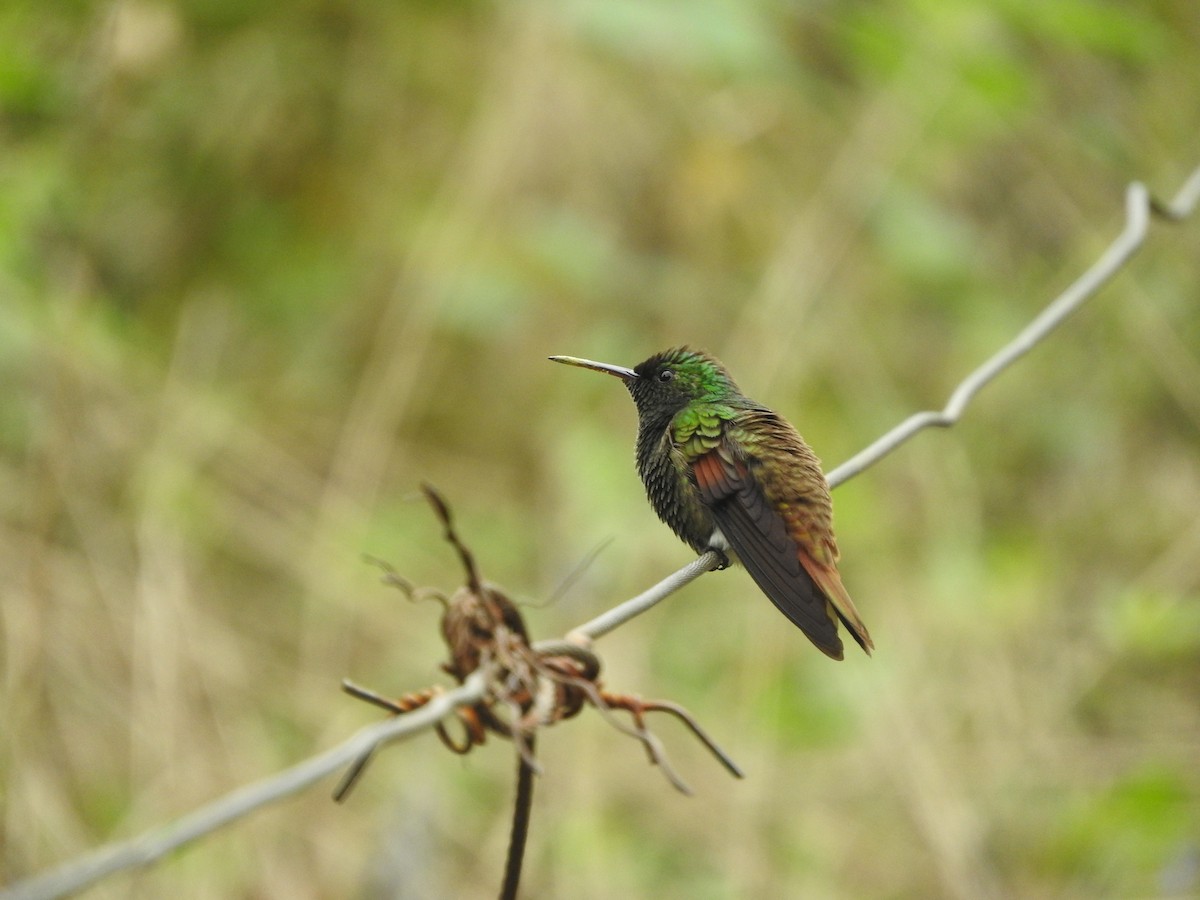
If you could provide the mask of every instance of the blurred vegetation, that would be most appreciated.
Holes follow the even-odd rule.
[[[1089,264],[1122,223],[1122,187],[1136,177],[1168,195],[1199,160],[1200,19],[1189,0],[1019,2],[669,0],[383,3],[206,0],[16,3],[0,9],[0,646],[0,882],[158,823],[330,745],[375,714],[337,692],[342,676],[397,694],[438,680],[437,607],[407,604],[360,556],[383,556],[415,582],[454,588],[460,568],[413,488],[428,479],[448,496],[487,576],[538,605],[600,540],[616,537],[582,579],[552,605],[525,612],[536,637],[559,634],[685,563],[690,555],[651,515],[632,467],[634,410],[618,384],[544,362],[554,352],[631,363],[685,341],[718,353],[748,391],[793,419],[830,465],[844,459],[912,410],[940,405],[953,385]],[[591,714],[546,735],[525,883],[529,897],[1148,897],[1200,893],[1200,272],[1196,222],[1157,230],[1130,268],[1050,341],[985,392],[956,430],[926,434],[836,493],[844,575],[880,649],[834,666],[789,628],[740,570],[712,575],[601,643],[610,687],[684,702],[750,773],[736,784],[669,722],[660,733],[697,797],[677,797],[634,744]],[[493,743],[460,761],[427,736],[384,753],[344,808],[320,790],[234,827],[143,873],[111,879],[93,897],[486,897],[499,883],[511,793],[512,748]]]

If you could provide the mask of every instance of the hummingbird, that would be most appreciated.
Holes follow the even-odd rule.
[[[776,412],[743,395],[723,364],[712,356],[685,346],[660,352],[631,368],[567,356],[551,356],[553,361],[606,373],[622,379],[636,404],[639,421],[635,460],[650,503],[661,520],[699,554],[715,549],[726,562],[739,561],[774,605],[824,653],[837,661],[844,657],[838,622],[869,655],[874,645],[840,577],[837,565],[839,554],[832,527],[832,499],[819,460],[794,427]]]

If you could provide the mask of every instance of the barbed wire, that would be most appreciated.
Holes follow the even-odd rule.
[[[131,839],[106,845],[42,874],[0,889],[0,900],[51,900],[69,895],[120,871],[149,865],[169,853],[255,811],[301,791],[386,744],[403,740],[437,724],[457,709],[479,703],[486,693],[486,675],[482,668],[415,711],[361,729],[340,744],[283,771],[240,788],[164,826],[157,827]],[[1126,221],[1120,233],[1093,264],[1035,317],[1019,334],[960,382],[942,409],[914,413],[826,476],[833,489],[874,465],[927,427],[949,427],[957,423],[978,392],[1042,341],[1119,272],[1145,242],[1152,214],[1174,222],[1192,215],[1200,199],[1200,169],[1196,168],[1169,202],[1155,201],[1141,183],[1129,184],[1125,197]],[[589,644],[646,611],[722,562],[719,555],[709,550],[647,590],[569,632],[566,640]],[[561,646],[561,640],[534,643],[533,649]]]
[[[1035,347],[1113,277],[1141,246],[1147,232],[1151,211],[1175,222],[1189,214],[1200,196],[1200,169],[1197,169],[1170,203],[1164,206],[1153,200],[1144,186],[1135,182],[1128,187],[1126,194],[1126,223],[1124,229],[1094,264],[1080,276],[1011,341],[971,373],[956,388],[941,411],[925,411],[914,414],[827,475],[831,490],[878,461],[925,428],[951,426],[957,422],[974,396],[1003,371]]]
[[[164,826],[152,829],[134,838],[97,849],[44,874],[13,885],[0,892],[1,900],[48,900],[67,896],[119,871],[148,865],[174,850],[243,817],[256,810],[292,795],[357,761],[365,754],[388,743],[399,741],[434,725],[459,708],[478,702],[484,695],[486,683],[484,670],[478,670],[461,684],[437,696],[424,706],[410,713],[365,727],[340,744],[283,771],[240,788]]]

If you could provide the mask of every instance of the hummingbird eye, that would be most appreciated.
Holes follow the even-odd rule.
[[[670,369],[663,369],[658,376],[658,380],[663,383],[667,383],[673,380],[675,376],[675,372]]]

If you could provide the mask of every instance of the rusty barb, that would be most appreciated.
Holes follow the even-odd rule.
[[[526,765],[540,772],[532,753],[536,730],[576,716],[586,704],[594,707],[616,728],[642,742],[652,763],[660,768],[673,786],[687,795],[692,792],[671,767],[660,740],[644,725],[647,712],[665,712],[680,720],[735,778],[744,774],[683,707],[667,701],[650,701],[604,690],[600,682],[601,660],[589,647],[572,640],[553,640],[531,644],[523,618],[514,603],[495,585],[481,578],[472,553],[456,534],[449,506],[435,489],[426,483],[421,489],[443,525],[445,537],[457,551],[466,573],[466,583],[447,599],[436,590],[416,588],[384,563],[385,582],[399,587],[410,599],[433,597],[445,605],[440,627],[451,658],[441,667],[459,683],[481,668],[487,673],[487,692],[480,702],[456,710],[462,735],[453,736],[442,721],[435,726],[441,741],[452,751],[462,755],[484,742],[489,732],[513,741]],[[346,680],[342,687],[348,693],[399,716],[423,706],[442,691],[436,686],[391,699]],[[338,803],[346,798],[372,756],[370,752],[353,763],[333,794]],[[617,709],[630,713],[632,726],[615,716]]]

